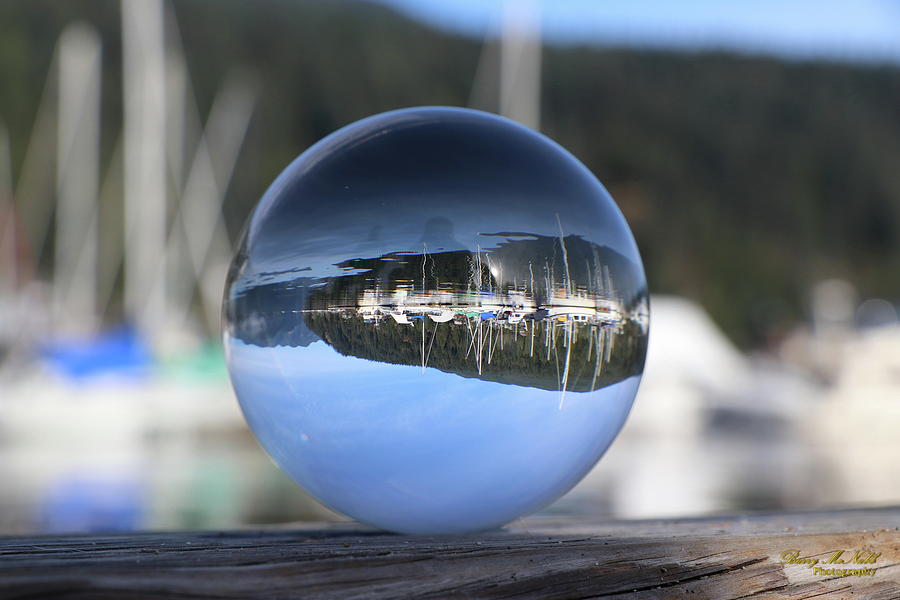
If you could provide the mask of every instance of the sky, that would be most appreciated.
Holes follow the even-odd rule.
[[[843,60],[900,62],[900,0],[693,0],[678,2],[667,0],[511,0],[519,6],[535,5],[541,16],[542,34],[546,42],[686,48],[721,48],[756,54],[771,54],[792,58],[825,58]],[[448,30],[481,36],[499,26],[504,0],[375,0],[428,23]]]

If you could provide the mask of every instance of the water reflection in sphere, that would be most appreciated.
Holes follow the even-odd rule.
[[[346,127],[307,150],[276,179],[252,214],[229,274],[225,303],[225,341],[232,380],[244,414],[261,444],[285,472],[327,506],[359,520],[391,530],[414,533],[462,532],[496,527],[545,506],[569,490],[590,470],[622,427],[634,397],[643,367],[648,327],[647,287],[636,246],[622,215],[600,183],[580,162],[547,138],[507,120],[481,112],[446,108],[419,108],[380,114]]]

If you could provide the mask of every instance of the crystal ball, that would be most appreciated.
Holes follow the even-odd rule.
[[[549,138],[504,118],[473,110],[433,107],[389,111],[348,125],[309,148],[280,174],[253,210],[231,265],[225,292],[223,332],[229,371],[241,408],[258,441],[282,470],[325,506],[365,523],[403,533],[459,533],[495,528],[548,505],[577,484],[605,452],[625,422],[639,384],[646,352],[649,314],[646,281],[636,244],[623,216],[603,186],[585,166]]]

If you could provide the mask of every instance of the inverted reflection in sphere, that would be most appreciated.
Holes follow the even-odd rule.
[[[595,177],[569,153],[543,136],[500,117],[464,109],[424,108],[389,112],[352,124],[316,144],[291,164],[269,188],[252,215],[231,268],[226,291],[225,336],[230,372],[244,414],[263,447],[292,478],[327,506],[364,522],[400,532],[429,533],[473,531],[498,526],[547,505],[573,487],[593,466],[622,427],[634,397],[643,367],[648,326],[646,285],[638,252],[623,216]]]

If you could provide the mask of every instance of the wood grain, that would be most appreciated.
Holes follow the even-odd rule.
[[[574,521],[570,519],[536,518],[522,520],[503,530],[467,536],[396,536],[351,523],[304,525],[256,530],[0,538],[0,598],[457,598],[685,598],[704,599],[751,598],[832,599],[843,598],[900,599],[900,507],[869,510],[780,514],[658,521]],[[876,567],[874,576],[818,576],[805,564],[782,564],[782,553],[793,548],[823,560],[844,549],[843,561],[859,549],[882,553],[872,565],[826,565],[830,567]]]

